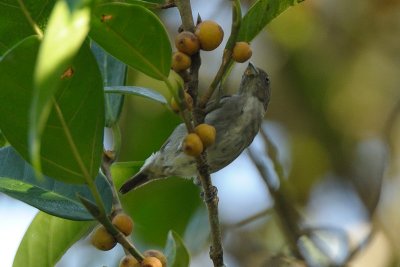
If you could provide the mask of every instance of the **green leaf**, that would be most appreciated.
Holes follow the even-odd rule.
[[[126,69],[126,65],[121,62],[110,55],[94,42],[92,40],[91,45],[91,49],[98,63],[103,78],[103,82],[104,86],[119,86],[125,84]],[[124,95],[112,94],[108,94],[105,96],[106,120],[105,127],[112,127],[116,123],[117,123],[121,112],[124,101]]]
[[[13,267],[34,267],[55,266],[56,264],[70,247],[81,238],[89,231],[93,224],[92,222],[79,222],[67,220],[59,218],[39,212],[34,219],[25,234],[18,249],[13,263]]]
[[[190,256],[188,251],[182,239],[176,232],[172,231],[168,232],[168,237],[165,249],[165,251],[169,267],[186,267],[190,265]]]
[[[150,89],[141,87],[133,86],[110,86],[105,88],[105,93],[124,94],[140,96],[153,100],[162,104],[167,104],[167,101],[163,95],[157,92]]]
[[[249,10],[243,18],[240,29],[238,37],[238,41],[244,41],[249,42],[256,37],[259,33],[269,22],[291,6],[292,6],[305,0],[258,0]]]
[[[93,11],[93,16],[91,22],[91,26],[90,36],[104,49],[112,55],[128,65],[158,80],[166,80],[169,74],[171,63],[171,47],[167,33],[161,21],[150,11],[143,6],[119,3],[111,3],[97,6]]]
[[[138,5],[148,8],[158,8],[159,6],[159,4],[163,3],[164,0],[143,1],[141,1],[143,0],[104,0],[101,2],[106,3],[126,3]]]
[[[31,35],[35,35],[35,31],[29,21],[28,17],[42,29],[43,29],[46,24],[49,15],[54,5],[55,1],[41,0],[24,0],[20,1],[12,0],[0,0],[0,55],[4,54],[9,49],[22,40]]]
[[[7,143],[7,141],[1,131],[0,129],[0,148],[6,145]]]
[[[0,191],[14,198],[24,202],[41,210],[52,215],[73,220],[93,220],[92,216],[88,213],[86,209],[80,202],[77,197],[77,193],[91,200],[94,200],[89,189],[86,185],[75,185],[63,183],[46,176],[39,180],[35,178],[33,168],[19,156],[11,146],[0,149]],[[107,212],[111,212],[112,200],[112,194],[110,186],[103,175],[99,173],[95,182],[105,204]]]
[[[60,88],[54,98],[59,108],[57,114],[57,109],[53,108],[44,130],[43,136],[41,156],[44,174],[64,182],[84,182],[83,165],[90,177],[95,178],[98,173],[101,157],[104,120],[104,96],[100,74],[93,56],[88,46],[83,46],[70,66],[73,73],[71,77],[66,77],[62,80]],[[22,156],[25,160],[29,161],[28,138],[30,103],[33,95],[33,74],[36,57],[40,41],[34,36],[26,39],[5,55],[0,63],[0,79],[3,83],[0,92],[0,128],[8,141]],[[70,141],[74,144],[79,156],[79,163],[74,151]],[[66,126],[61,123],[60,116],[61,114]],[[66,135],[67,131],[71,134],[69,140]]]
[[[42,134],[45,128],[48,117],[51,111],[53,96],[63,85],[62,78],[80,48],[86,37],[89,30],[90,8],[84,6],[71,11],[66,0],[58,0],[51,14],[44,38],[40,48],[34,73],[34,92],[30,116],[29,139],[31,159],[34,167],[39,170],[41,165],[40,157],[41,141]]]

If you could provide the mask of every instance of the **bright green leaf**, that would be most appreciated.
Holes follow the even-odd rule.
[[[73,71],[72,76],[63,78],[59,89],[54,99],[59,107],[59,115],[54,107],[44,130],[43,136],[41,156],[44,174],[56,179],[66,182],[84,182],[83,165],[92,179],[97,176],[101,158],[104,120],[104,96],[100,74],[93,56],[88,46],[83,46],[79,53],[70,66]],[[28,134],[30,105],[33,93],[33,71],[39,44],[38,38],[33,36],[26,39],[5,55],[0,63],[0,79],[3,83],[0,92],[0,128],[10,144],[20,153],[25,160],[29,161],[28,144]],[[71,146],[71,140],[79,153],[79,164]],[[64,127],[60,120],[60,114],[68,126]],[[69,141],[66,136],[67,131],[72,135]]]
[[[54,5],[55,1],[41,0],[23,0],[19,1],[13,0],[0,0],[0,55],[4,54],[9,49],[17,43],[29,36],[36,34],[28,19],[28,15],[39,28],[43,29],[46,24],[49,15]]]
[[[34,267],[55,266],[56,264],[70,247],[87,233],[93,224],[92,222],[80,222],[67,220],[59,218],[40,212],[39,212],[34,219],[25,234],[14,259],[13,267]]]
[[[111,3],[97,6],[93,11],[90,35],[98,44],[108,52],[123,62],[132,67],[156,79],[164,80],[168,77],[171,65],[171,47],[167,33],[161,21],[150,11],[142,6],[120,3]]]
[[[56,4],[51,14],[44,38],[40,48],[34,73],[34,86],[35,90],[33,96],[30,117],[29,138],[31,159],[34,167],[40,170],[41,163],[40,158],[41,140],[42,134],[51,111],[53,95],[63,86],[62,78],[81,46],[86,37],[89,30],[90,11],[90,7],[84,7],[71,11],[66,0],[59,0]]]
[[[249,42],[255,38],[259,33],[269,22],[291,6],[292,6],[305,0],[258,0],[249,10],[243,18],[240,29],[238,37],[238,41],[244,41]]]
[[[167,258],[168,264],[169,267],[186,267],[190,265],[190,256],[188,251],[182,239],[176,232],[172,231],[171,230],[168,234],[168,236],[167,243],[165,249],[165,253]]]
[[[113,164],[112,164],[111,168],[112,176],[117,178],[115,179],[117,179],[121,180],[126,177],[128,177],[134,174],[140,170],[144,163],[143,161],[133,161],[131,162],[117,162]]]
[[[150,89],[141,87],[133,86],[110,86],[105,88],[105,93],[113,93],[124,94],[140,96],[156,101],[162,104],[167,104],[167,101],[164,96],[157,92]]]
[[[121,62],[110,55],[94,42],[92,40],[91,45],[91,49],[98,63],[103,79],[103,86],[119,86],[125,84],[126,69],[126,65]],[[106,120],[105,127],[112,127],[116,123],[117,123],[121,112],[124,101],[124,95],[116,94],[108,94],[105,96]]]
[[[89,199],[94,200],[89,189],[86,185],[75,185],[59,182],[46,176],[39,180],[34,176],[34,172],[31,166],[19,156],[11,146],[0,149],[0,191],[14,198],[24,202],[45,212],[56,216],[74,220],[92,220],[93,218],[79,201],[76,195],[77,193]],[[97,175],[96,184],[99,191],[105,204],[107,212],[111,212],[112,200],[112,194],[110,186],[101,173]]]

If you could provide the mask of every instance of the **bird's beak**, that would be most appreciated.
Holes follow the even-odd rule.
[[[249,62],[248,66],[245,71],[245,73],[247,76],[256,75],[258,74],[258,71],[256,67],[250,62]]]

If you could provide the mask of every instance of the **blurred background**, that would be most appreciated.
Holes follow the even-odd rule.
[[[251,44],[253,51],[252,62],[269,73],[272,86],[272,98],[263,128],[263,135],[258,135],[249,152],[244,153],[229,166],[213,175],[213,180],[218,189],[226,262],[228,266],[363,266],[384,267],[399,266],[400,232],[400,138],[396,138],[400,133],[400,52],[400,0],[360,0],[348,1],[308,0],[287,10],[272,22]],[[208,256],[208,228],[207,215],[200,197],[200,189],[190,181],[175,178],[150,184],[122,198],[124,206],[132,215],[135,222],[133,238],[141,249],[163,248],[168,230],[173,229],[181,234],[192,254],[192,266],[212,266]],[[126,97],[121,120],[123,147],[119,161],[142,161],[159,148],[181,119],[163,105],[138,97]],[[0,266],[9,267],[22,236],[36,212],[33,208],[0,194]],[[100,266],[115,266],[124,252],[118,247],[109,252],[98,252],[89,246],[87,240],[82,240],[69,250],[57,266],[61,267]],[[200,1],[192,0],[193,14],[199,13],[203,19],[216,20],[225,30],[225,43],[229,35],[231,14],[229,1],[211,1],[205,5]],[[216,50],[202,53],[200,88],[204,90],[208,86],[220,63],[223,45]],[[130,70],[128,83],[155,89],[170,98],[168,91],[162,84]],[[167,10],[159,14],[167,26],[172,40],[180,24],[177,10]],[[246,64],[236,64],[224,89],[228,93],[235,93]],[[115,171],[117,187],[135,170],[128,164],[121,164]],[[244,14],[253,1],[242,1]],[[295,255],[300,255],[303,260],[295,260]]]

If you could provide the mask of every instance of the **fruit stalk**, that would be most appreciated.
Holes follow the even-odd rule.
[[[224,75],[228,69],[232,61],[232,53],[234,46],[236,42],[240,27],[242,18],[241,12],[240,1],[238,0],[232,0],[232,24],[231,33],[224,50],[222,61],[219,69],[208,89],[201,99],[198,103],[198,107],[202,109],[204,108],[213,94],[218,85],[221,81]]]

